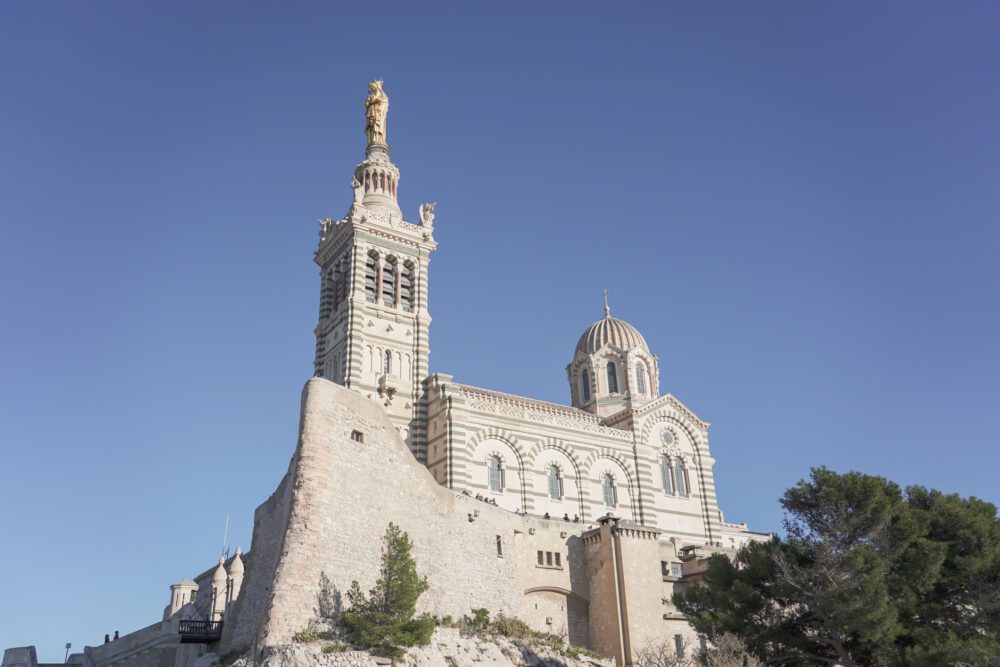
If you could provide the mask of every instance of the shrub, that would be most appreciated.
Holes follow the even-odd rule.
[[[321,639],[320,633],[310,629],[304,629],[297,632],[293,635],[293,640],[297,642],[312,642]]]
[[[472,609],[473,617],[471,623],[472,629],[477,632],[485,632],[490,624],[490,615],[488,610],[484,608]]]
[[[335,640],[323,647],[322,652],[326,654],[344,652],[352,649],[350,646],[338,640]]]
[[[489,623],[488,627],[491,632],[512,639],[529,639],[534,637],[538,634],[534,631],[524,622],[516,618],[507,617],[502,614],[499,614],[493,621]]]

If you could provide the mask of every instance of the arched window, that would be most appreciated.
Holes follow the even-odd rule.
[[[673,478],[670,459],[666,454],[660,456],[660,469],[662,481],[662,486],[665,493],[670,494],[675,493],[673,482]]]
[[[382,302],[385,307],[394,307],[396,303],[397,269],[397,264],[394,257],[388,257],[383,270],[382,281]]]
[[[547,470],[548,488],[549,497],[554,500],[561,500],[563,496],[563,479],[559,467],[555,465],[549,465]]]
[[[581,385],[583,400],[585,402],[590,400],[591,391],[590,390],[590,378],[588,370],[584,369],[581,376]]]
[[[498,493],[503,491],[504,487],[504,472],[501,460],[499,456],[493,455],[488,459],[488,483],[490,490]]]
[[[612,362],[607,363],[608,387],[608,393],[619,393],[618,379],[617,375],[616,364]]]
[[[689,482],[687,470],[682,459],[676,458],[674,464],[674,481],[677,494],[686,497],[689,495]]]
[[[414,305],[414,289],[415,277],[414,266],[408,262],[403,268],[400,273],[400,302],[402,310],[406,312],[412,312]]]
[[[385,352],[384,363],[384,374],[389,375],[392,371],[392,352],[388,350]]]
[[[644,365],[640,362],[636,362],[635,370],[637,381],[637,390],[640,395],[646,395],[646,374]]]
[[[371,303],[375,303],[377,299],[378,267],[378,254],[369,254],[366,261],[365,272],[365,297],[367,302]]]
[[[617,507],[617,492],[613,476],[609,473],[605,473],[602,478],[602,489],[604,504],[608,507]]]

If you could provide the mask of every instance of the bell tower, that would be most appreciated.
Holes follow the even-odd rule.
[[[428,332],[431,319],[427,307],[428,258],[437,246],[433,238],[434,203],[420,205],[420,224],[405,223],[397,199],[400,172],[392,162],[385,134],[388,99],[380,81],[372,81],[365,104],[367,146],[364,160],[356,166],[352,180],[353,204],[341,220],[321,219],[320,242],[314,258],[320,268],[321,284],[319,320],[316,329],[315,374],[352,389],[381,404],[419,461],[426,462],[426,416],[422,393],[423,381],[428,373]]]

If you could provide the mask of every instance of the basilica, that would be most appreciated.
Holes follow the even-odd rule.
[[[583,331],[566,365],[571,405],[565,406],[457,383],[450,374],[428,374],[429,309],[428,264],[434,249],[434,203],[420,207],[420,224],[405,223],[396,199],[400,176],[384,140],[388,101],[379,81],[371,84],[367,107],[367,157],[354,169],[352,207],[343,220],[322,220],[321,241],[315,257],[322,278],[315,364],[316,374],[380,403],[415,457],[446,488],[486,497],[508,511],[592,523],[608,513],[701,544],[736,547],[750,536],[743,526],[726,525],[717,506],[707,425],[671,394],[660,395],[659,361],[639,331],[604,308],[604,316]]]
[[[444,373],[429,374],[429,261],[436,248],[434,203],[421,205],[417,222],[406,221],[396,199],[402,174],[391,160],[386,128],[388,99],[380,81],[372,81],[365,102],[366,150],[351,179],[352,200],[342,218],[321,220],[319,244],[314,256],[320,280],[313,377],[305,381],[297,442],[288,467],[275,491],[255,511],[251,547],[171,585],[166,607],[152,624],[71,656],[67,662],[84,667],[189,667],[205,653],[247,657],[255,666],[321,622],[316,600],[324,590],[347,591],[356,580],[366,590],[377,577],[384,530],[392,522],[409,534],[419,570],[430,586],[419,602],[420,611],[458,619],[481,607],[511,617],[630,666],[642,645],[665,643],[680,655],[701,641],[670,601],[673,593],[698,580],[707,557],[769,536],[726,521],[717,503],[707,424],[670,393],[661,393],[659,360],[637,328],[614,316],[605,301],[603,316],[583,331],[567,359],[568,406],[463,384]]]

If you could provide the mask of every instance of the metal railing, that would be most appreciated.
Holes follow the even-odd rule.
[[[181,643],[213,643],[220,641],[223,625],[223,621],[195,620],[179,620],[179,632],[181,639]]]

